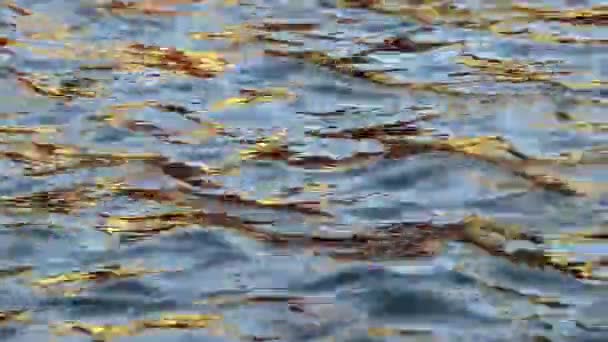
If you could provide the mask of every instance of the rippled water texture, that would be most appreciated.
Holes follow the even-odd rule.
[[[608,55],[608,7],[594,0],[495,1],[369,0],[134,0],[20,0],[2,2],[0,13],[0,340],[26,341],[608,341],[608,139],[607,103]]]

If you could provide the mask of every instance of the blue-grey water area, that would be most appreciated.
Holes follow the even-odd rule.
[[[265,0],[81,0],[3,0],[0,24],[0,339],[5,341],[608,341],[608,97],[608,8],[599,1]]]

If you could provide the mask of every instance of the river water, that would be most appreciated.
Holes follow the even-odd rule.
[[[593,0],[495,1],[180,0],[112,1],[15,0],[3,2],[0,15],[0,339],[14,341],[601,341],[608,339],[608,251],[606,247],[608,208],[608,124],[606,120],[608,67],[608,8]]]

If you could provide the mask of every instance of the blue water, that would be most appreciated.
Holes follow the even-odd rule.
[[[0,7],[0,36],[10,40],[0,51],[0,173],[0,270],[29,266],[32,271],[0,277],[0,312],[23,309],[28,319],[0,317],[0,339],[15,341],[83,341],[104,339],[73,329],[64,335],[58,329],[68,322],[127,325],[169,314],[215,314],[223,317],[206,328],[142,329],[112,341],[250,341],[268,338],[285,341],[602,341],[608,338],[605,305],[607,275],[600,262],[608,253],[605,242],[608,192],[606,98],[608,51],[606,47],[606,8],[598,1],[537,1],[518,5],[553,8],[554,16],[518,10],[510,1],[445,1],[454,8],[440,7],[439,2],[385,1],[382,8],[345,8],[343,1],[136,1],[127,9],[111,9],[102,1],[16,0],[14,8]],[[433,256],[339,261],[326,252],[333,247],[310,244],[279,245],[260,240],[221,220],[151,220],[114,227],[164,230],[133,240],[127,232],[107,232],[119,216],[151,215],[186,210],[225,213],[241,222],[264,221],[259,228],[278,232],[310,234],[320,231],[356,232],[401,222],[455,223],[472,214],[539,233],[546,239],[540,250],[573,261],[593,261],[592,275],[578,278],[550,267],[531,267],[490,253],[468,242],[445,240]],[[390,143],[376,139],[348,139],[315,137],[311,131],[334,132],[405,121],[431,114],[434,118],[417,123],[419,140],[431,142],[451,138],[500,136],[537,163],[503,164],[470,155],[438,151],[389,156]],[[132,44],[194,52],[215,51],[230,63],[207,78],[186,73],[179,65],[152,65],[154,57],[124,53]],[[351,57],[398,35],[410,37],[420,48],[370,52],[352,63],[353,70],[378,71],[399,85],[385,85],[356,73],[321,65],[301,56],[303,51],[314,51],[334,58]],[[35,281],[64,273],[94,271],[108,265],[164,271],[39,287]],[[165,172],[156,161],[135,156],[142,153],[161,155],[167,161],[221,169],[218,175],[201,175],[218,188],[187,184],[192,179]],[[279,197],[280,202],[312,201],[331,216],[314,215],[288,208],[230,203],[203,194],[235,193],[253,201]],[[239,153],[264,137],[281,137],[293,156],[244,161]],[[242,89],[286,88],[293,95],[221,108],[216,103],[239,95]],[[559,177],[578,191],[578,197],[556,192],[518,176],[516,170]],[[252,26],[271,20],[310,25],[300,31],[289,25],[256,40]],[[566,11],[595,6],[595,24],[564,20]],[[60,92],[58,97],[33,90],[25,80],[44,80]],[[241,38],[197,39],[192,33],[232,30]],[[117,105],[151,102],[181,106],[188,111],[162,109],[149,103],[121,110]],[[118,192],[119,187],[165,195],[147,199]],[[53,200],[28,200],[27,195],[68,190]],[[132,157],[114,158],[114,165],[95,153],[130,153]],[[64,95],[70,81],[91,94]],[[462,61],[472,54],[483,62],[487,70]],[[49,152],[41,144],[61,145],[69,152]],[[572,233],[597,232],[592,239],[575,238]],[[505,153],[481,146],[481,156]],[[565,163],[558,156],[569,153],[578,163]],[[409,5],[399,16],[385,9]],[[355,163],[340,162],[358,154],[366,157]],[[295,157],[315,159],[317,163],[297,163]],[[286,52],[280,58],[268,50]],[[27,196],[19,204],[15,196]],[[538,298],[551,298],[545,305]]]

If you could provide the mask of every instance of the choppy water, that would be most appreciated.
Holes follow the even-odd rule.
[[[605,341],[608,337],[606,249],[608,124],[606,120],[608,65],[608,8],[595,1],[255,1],[184,0],[112,1],[19,0],[4,3],[0,11],[0,235],[0,339],[18,341],[551,341]]]

